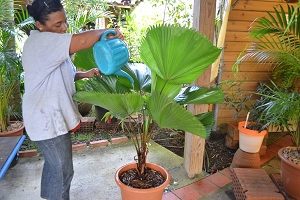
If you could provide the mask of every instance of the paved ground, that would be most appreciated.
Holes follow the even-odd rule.
[[[114,173],[120,167],[133,161],[135,155],[135,151],[130,141],[126,143],[110,145],[107,147],[103,147],[74,152],[73,155],[75,173],[71,188],[71,200],[121,200],[120,191],[114,180]],[[166,168],[170,173],[172,178],[171,183],[168,187],[169,192],[164,195],[163,200],[235,200],[232,190],[231,177],[231,171],[227,168],[210,176],[205,172],[190,179],[183,168],[183,159],[172,152],[166,149],[154,142],[151,142],[150,151],[148,158],[148,162],[152,162],[160,165]],[[33,157],[20,158],[18,164],[7,171],[4,177],[0,182],[0,200],[39,200],[41,169],[42,171],[43,159],[41,155]],[[291,137],[282,137],[281,139],[268,146],[267,154],[261,158],[262,168],[269,173],[278,173],[280,169],[280,161],[277,155],[278,148],[290,145],[291,141]]]
[[[127,141],[127,143],[116,145],[111,145],[107,147],[103,147],[75,152],[73,153],[74,167],[75,173],[71,188],[71,200],[121,200],[119,189],[114,180],[114,173],[121,166],[133,161],[133,159],[135,152],[131,143]],[[37,157],[20,158],[18,164],[7,171],[4,177],[0,182],[0,200],[35,200],[42,199],[39,197],[40,187],[40,179],[43,162],[42,156],[35,156]],[[148,161],[161,165],[168,169],[175,179],[178,184],[174,185],[175,189],[182,186],[199,180],[203,176],[199,175],[193,179],[188,179],[182,167],[183,159],[170,151],[153,142],[150,147],[150,151]]]

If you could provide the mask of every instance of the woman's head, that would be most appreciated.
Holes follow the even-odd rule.
[[[36,26],[40,31],[55,32],[61,33],[66,32],[67,28],[66,16],[65,11],[60,1],[61,0],[33,0],[35,1],[31,5],[27,5],[27,7],[29,15],[33,17],[36,22]]]

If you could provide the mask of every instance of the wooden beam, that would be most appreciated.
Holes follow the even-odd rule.
[[[186,133],[185,136],[184,164],[184,167],[189,177],[193,177],[196,174],[202,173],[203,163],[205,144],[205,139],[194,135],[190,133]],[[208,38],[213,42],[214,36],[214,25],[216,5],[216,0],[194,0],[194,13],[193,28],[197,30]],[[208,87],[210,86],[210,82],[211,66],[195,81],[194,85],[200,86],[204,86]],[[208,111],[208,105],[189,105],[188,108],[192,113],[197,114],[203,113]]]

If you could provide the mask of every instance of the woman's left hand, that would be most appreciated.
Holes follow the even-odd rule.
[[[89,70],[86,72],[86,78],[91,78],[95,76],[99,76],[97,77],[102,78],[102,76],[100,70],[98,68],[94,68]]]

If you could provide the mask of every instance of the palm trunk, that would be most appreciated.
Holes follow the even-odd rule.
[[[148,152],[148,149],[146,145],[142,145],[138,153],[138,165],[137,167],[139,175],[143,174],[145,171],[146,164],[146,160]]]

